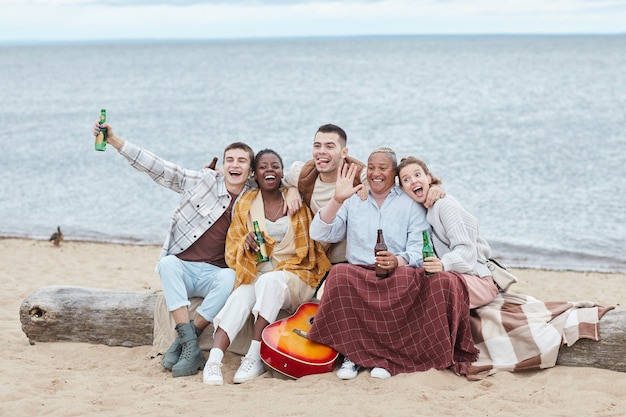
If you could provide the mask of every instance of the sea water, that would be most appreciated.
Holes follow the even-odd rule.
[[[293,161],[310,159],[314,133],[321,124],[335,123],[347,130],[349,153],[364,162],[373,148],[383,145],[394,147],[399,157],[413,155],[425,160],[435,175],[443,178],[443,187],[479,219],[482,233],[504,265],[561,269],[626,272],[626,36],[419,36],[211,41],[0,44],[0,235],[47,239],[60,225],[67,239],[160,245],[168,229],[169,219],[181,196],[152,182],[146,175],[135,171],[110,145],[105,152],[95,152],[92,128],[102,107],[118,135],[186,168],[199,169],[216,155],[221,158],[224,147],[235,140],[247,142],[257,151],[267,147],[279,151],[287,168]]]

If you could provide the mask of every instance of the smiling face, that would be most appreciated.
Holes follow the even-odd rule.
[[[342,142],[338,134],[334,132],[318,132],[315,135],[313,147],[313,157],[316,168],[323,182],[334,182],[336,179],[337,171],[342,165],[343,161],[349,151]]]
[[[401,168],[398,175],[399,177],[400,183],[405,193],[407,193],[412,199],[418,203],[423,204],[426,200],[430,186],[432,182],[432,178],[430,174],[426,174],[423,168],[417,163],[409,163]]]
[[[230,192],[239,193],[244,186],[251,172],[251,163],[252,163],[249,152],[243,149],[237,148],[225,150],[223,168],[226,186]]]
[[[254,177],[258,184],[261,190],[276,190],[280,188],[283,175],[283,168],[281,160],[278,155],[272,152],[268,152],[257,156]]]
[[[368,159],[367,172],[367,177],[371,192],[375,197],[380,196],[386,196],[391,188],[395,185],[395,164],[387,153],[379,152],[375,153],[372,153]]]

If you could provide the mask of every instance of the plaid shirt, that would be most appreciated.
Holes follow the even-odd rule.
[[[327,257],[321,244],[311,239],[309,235],[309,228],[312,218],[311,212],[307,206],[303,205],[299,211],[290,219],[294,234],[293,253],[285,259],[279,261],[275,269],[288,271],[298,275],[299,279],[315,289],[331,266],[330,262]],[[249,232],[253,230],[250,209],[253,201],[257,196],[261,198],[260,191],[256,189],[245,192],[235,206],[231,224],[227,236],[225,258],[228,266],[236,271],[236,279],[235,288],[243,284],[253,283],[257,275],[257,261],[256,254],[244,248],[244,241]],[[268,254],[272,259],[276,241],[267,234],[265,235]]]
[[[155,182],[165,187],[182,194],[180,203],[173,213],[169,230],[159,258],[172,254],[179,254],[188,248],[220,218],[230,204],[230,196],[226,188],[223,175],[211,169],[204,169],[200,171],[184,169],[172,163],[162,159],[152,153],[133,144],[125,141],[119,152],[130,162],[131,166],[139,171],[147,173]]]

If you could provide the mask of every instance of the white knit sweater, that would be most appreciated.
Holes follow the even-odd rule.
[[[491,255],[491,250],[489,245],[479,234],[478,220],[461,206],[456,199],[447,194],[446,197],[437,201],[427,212],[427,221],[433,228],[432,239],[435,252],[442,263],[445,271],[455,271],[461,273],[481,276],[492,275],[484,263]]]

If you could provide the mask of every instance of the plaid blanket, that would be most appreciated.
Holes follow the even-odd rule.
[[[337,263],[331,270],[325,284],[325,290],[308,337],[312,340],[330,346],[357,364],[366,367],[383,367],[393,374],[451,368],[458,374],[466,375],[472,362],[478,358],[478,352],[474,345],[469,324],[469,299],[465,283],[460,274],[447,272],[426,276],[422,268],[400,267],[385,279],[378,279],[372,267]]]
[[[542,302],[530,296],[507,293],[500,293],[491,303],[471,311],[470,323],[474,340],[480,352],[478,360],[473,363],[466,378],[472,380],[477,380],[501,370],[516,371],[542,369],[556,365],[559,349],[565,344],[571,347],[578,339],[585,338],[600,341],[598,320],[613,307],[603,308],[591,302],[584,301],[572,302]]]

